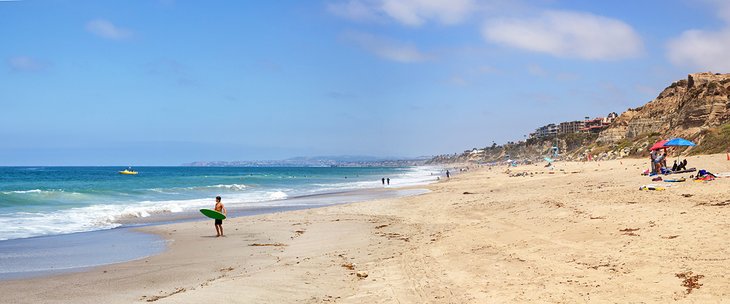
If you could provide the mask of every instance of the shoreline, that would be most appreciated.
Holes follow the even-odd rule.
[[[129,262],[164,253],[168,241],[165,236],[145,231],[151,227],[192,222],[208,222],[209,220],[195,211],[177,213],[157,214],[148,217],[136,218],[120,221],[121,226],[109,229],[7,240],[0,241],[0,282],[11,280],[40,278],[50,276],[82,272],[103,266]],[[380,188],[345,190],[298,196],[281,200],[285,205],[252,207],[235,206],[229,209],[229,220],[235,218],[319,208],[334,205],[369,201],[386,198],[402,197],[426,193],[428,191],[415,186],[395,188]],[[113,250],[109,248],[120,248],[125,250]]]
[[[0,282],[23,279],[39,278],[67,273],[75,273],[87,271],[97,267],[136,260],[162,253],[165,249],[167,241],[162,236],[137,231],[131,227],[120,227],[106,230],[83,232],[61,235],[8,240],[0,242]]]
[[[112,174],[105,169],[91,168],[74,169],[6,170],[9,178],[18,178],[18,182],[5,185],[0,192],[0,198],[3,202],[0,220],[0,240],[15,239],[117,228],[123,223],[166,221],[166,217],[173,220],[181,214],[194,213],[201,208],[208,208],[215,196],[220,195],[228,208],[254,209],[294,204],[311,195],[329,195],[345,191],[354,193],[363,189],[398,188],[435,182],[438,168],[433,166],[402,168],[341,168],[262,168],[249,172],[243,172],[235,168],[208,168],[203,171],[179,167],[150,170],[147,175],[132,178]],[[396,184],[388,187],[380,185],[380,174],[396,178]],[[320,206],[325,203],[311,202]]]
[[[421,194],[417,192],[421,192],[429,183],[417,185],[411,185],[403,187],[383,188],[369,188],[334,191],[295,196],[280,200],[265,201],[266,205],[258,206],[246,206],[234,205],[230,207],[226,207],[230,218],[280,212],[324,207],[334,205],[375,200],[385,198],[407,196]],[[122,226],[116,228],[128,228],[141,227],[151,225],[172,224],[180,222],[202,220],[209,220],[201,215],[198,210],[190,210],[188,211],[169,213],[160,213],[145,217],[137,217],[129,218],[118,221]],[[277,202],[281,202],[281,205],[271,205]],[[211,207],[215,204],[211,202]]]
[[[3,281],[0,290],[8,301],[16,303],[47,302],[104,303],[197,303],[209,301],[236,303],[394,303],[484,303],[489,302],[532,303],[639,302],[718,303],[730,297],[729,243],[725,232],[730,223],[727,215],[730,178],[719,178],[713,181],[677,183],[663,191],[640,191],[639,186],[652,183],[651,178],[639,175],[647,165],[644,159],[625,159],[613,161],[582,163],[556,163],[554,171],[537,165],[510,168],[510,175],[499,169],[477,168],[426,187],[432,192],[420,195],[237,218],[224,224],[226,238],[216,238],[208,222],[188,222],[140,228],[169,238],[169,251],[136,261],[93,268],[87,272],[24,280]],[[717,173],[730,172],[730,163],[723,154],[688,158],[691,166]]]

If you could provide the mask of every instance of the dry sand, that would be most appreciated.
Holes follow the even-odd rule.
[[[1,282],[2,303],[119,303],[142,302],[169,303],[611,303],[730,303],[730,177],[712,181],[675,183],[664,191],[638,191],[639,186],[655,182],[639,174],[646,167],[644,159],[594,163],[558,163],[553,174],[541,165],[512,168],[512,172],[529,172],[533,175],[510,177],[502,168],[478,169],[429,186],[433,192],[419,196],[375,201],[226,220],[226,238],[215,238],[211,222],[184,223],[146,228],[171,240],[168,252],[141,260],[96,268],[86,272],[26,280]],[[730,171],[730,163],[723,154],[689,158],[689,167],[705,168],[715,173]]]

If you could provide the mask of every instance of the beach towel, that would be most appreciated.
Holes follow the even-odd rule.
[[[697,175],[695,178],[696,181],[711,181],[715,179],[715,175],[707,170],[702,169],[700,170],[699,170]]]
[[[711,175],[704,175],[706,176],[696,178],[695,181],[711,181],[715,179],[715,177]]]
[[[682,178],[676,179],[665,179],[664,182],[685,182],[686,180],[683,176]]]
[[[689,168],[689,169],[678,171],[671,172],[671,174],[686,173],[693,172],[697,170],[696,168]]]
[[[652,190],[661,191],[666,189],[666,188],[653,185],[644,185],[639,188],[639,190]]]

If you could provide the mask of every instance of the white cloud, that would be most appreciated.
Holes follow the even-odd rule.
[[[343,37],[347,40],[353,42],[362,48],[382,58],[403,63],[410,63],[423,61],[429,58],[413,45],[406,43],[399,42],[394,40],[365,33],[359,32],[346,32]]]
[[[40,71],[46,68],[47,65],[31,57],[25,56],[16,56],[8,59],[8,65],[13,71],[24,72],[29,72]]]
[[[447,1],[437,0],[383,0],[381,8],[388,15],[403,24],[410,26],[419,26],[431,19],[436,20],[443,24],[455,24],[460,22],[465,19],[476,6],[472,0],[451,0]]]
[[[726,25],[725,28],[716,31],[694,30],[689,30],[685,31],[679,36],[670,40],[667,44],[667,57],[674,65],[719,72],[730,72],[730,25]],[[729,23],[730,23],[730,2],[717,0],[704,0],[720,18]]]
[[[679,66],[684,66],[706,70],[710,70],[727,72],[730,71],[730,27],[720,31],[714,32],[694,30],[685,31],[678,37],[671,40],[668,44],[668,56],[671,62]]]
[[[477,7],[474,0],[451,0],[447,1],[439,0],[350,0],[346,2],[332,3],[327,6],[328,10],[335,15],[355,21],[369,21],[387,18],[393,19],[397,22],[407,26],[418,27],[428,22],[433,21],[443,24],[450,25],[459,23],[466,19]]]
[[[586,13],[566,11],[556,11],[552,10],[543,12],[539,17],[528,19],[508,18],[498,19],[488,22],[483,29],[484,38],[494,43],[535,52],[545,53],[560,57],[573,57],[592,60],[613,60],[634,57],[640,55],[643,51],[643,44],[640,37],[631,26],[619,20]]]
[[[726,0],[700,0],[700,2],[708,3],[708,5],[717,16],[725,21],[730,22],[730,3]]]
[[[109,21],[104,19],[97,19],[87,22],[86,27],[87,31],[104,38],[116,40],[121,40],[129,38],[134,34],[130,30],[119,27],[115,25]]]

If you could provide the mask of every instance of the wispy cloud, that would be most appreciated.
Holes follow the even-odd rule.
[[[49,65],[32,57],[26,56],[16,56],[8,59],[7,63],[11,70],[18,72],[35,72],[43,70]]]
[[[721,19],[727,22],[730,22],[730,3],[726,0],[700,0],[696,2],[703,3],[709,8]]]
[[[404,63],[412,63],[426,60],[428,57],[415,46],[408,43],[404,43],[387,38],[361,32],[351,32],[353,31],[343,34],[344,39],[351,42],[383,59]]]
[[[432,0],[384,0],[382,4],[382,8],[385,13],[399,22],[406,25],[413,26],[419,26],[430,20],[435,20],[443,24],[455,24],[460,22],[466,18],[476,6],[472,0],[452,0],[448,1]]]
[[[550,54],[557,57],[574,58],[593,60],[614,60],[635,57],[643,53],[643,44],[641,39],[631,26],[619,20],[581,12],[549,10],[544,12],[536,18],[505,18],[497,19],[487,22],[483,28],[483,35],[486,40],[498,44],[530,51]]]
[[[730,52],[730,2],[717,0],[704,0],[715,12],[719,18],[723,20],[727,23],[725,27],[714,31],[700,30],[693,29],[685,31],[677,37],[670,40],[667,44],[667,57],[674,65],[706,70],[726,72],[730,72],[730,61],[728,55]]]
[[[407,26],[417,27],[431,21],[448,25],[460,23],[470,16],[478,7],[473,0],[452,0],[448,1],[432,0],[350,0],[345,2],[333,3],[328,4],[327,8],[329,12],[335,15],[355,21],[372,21],[377,20],[390,19]]]
[[[86,30],[100,37],[115,40],[123,40],[132,37],[133,33],[132,31],[118,26],[107,20],[103,19],[96,19],[89,21],[86,25]]]

